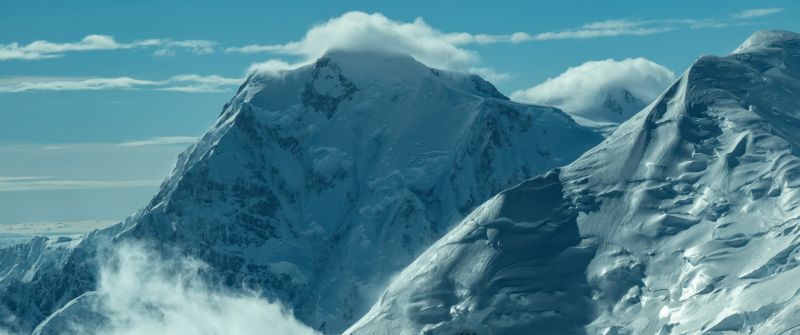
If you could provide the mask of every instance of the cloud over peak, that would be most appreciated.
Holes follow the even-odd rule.
[[[271,72],[292,68],[311,62],[330,50],[367,51],[378,51],[407,54],[432,67],[495,75],[494,80],[507,78],[508,74],[501,74],[488,67],[480,66],[481,61],[476,52],[462,47],[468,44],[496,42],[494,36],[486,35],[475,35],[467,33],[444,33],[431,26],[420,17],[410,22],[404,22],[392,20],[379,13],[370,14],[356,11],[347,13],[316,25],[309,29],[300,40],[282,44],[262,45],[256,44],[225,49],[229,53],[269,53],[296,57],[296,62],[271,59],[265,63],[255,64],[250,69]]]
[[[513,92],[510,98],[519,101],[557,106],[570,114],[597,121],[610,122],[620,122],[639,110],[625,111],[619,115],[612,115],[620,110],[609,110],[608,104],[615,103],[622,108],[629,106],[639,108],[655,99],[661,92],[675,80],[675,74],[665,67],[645,58],[629,58],[620,61],[609,59],[597,61],[589,61],[577,66],[569,68],[561,74],[533,87]],[[609,101],[609,95],[612,99],[621,101]]]

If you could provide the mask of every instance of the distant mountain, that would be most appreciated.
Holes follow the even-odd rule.
[[[618,60],[610,59],[591,61],[569,68],[564,72],[533,87],[513,92],[510,97],[516,101],[536,103],[555,106],[562,109],[580,124],[600,131],[607,136],[620,124],[627,120],[649,104],[675,80],[675,74],[667,68],[650,60],[641,57]]]
[[[279,299],[304,322],[327,333],[339,333],[367,311],[374,298],[396,274],[474,208],[495,193],[549,169],[566,164],[603,139],[556,108],[513,103],[480,77],[430,68],[408,56],[338,51],[326,54],[314,64],[281,73],[255,73],[248,78],[208,132],[180,156],[173,173],[146,207],[116,226],[91,233],[77,240],[36,238],[29,243],[0,250],[0,315],[0,325],[27,333],[43,321],[36,333],[46,334],[63,332],[62,326],[87,314],[85,322],[102,319],[82,311],[90,304],[97,279],[98,261],[124,241],[143,240],[169,254],[174,249],[210,264],[209,278],[234,288],[255,287],[267,297]]]
[[[652,104],[621,125],[615,133],[573,163],[502,192],[483,204],[397,276],[367,315],[345,333],[354,334],[800,334],[800,179],[800,35],[784,31],[759,31],[727,57],[702,56]]]

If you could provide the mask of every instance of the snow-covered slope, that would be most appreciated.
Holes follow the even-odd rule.
[[[657,100],[621,126],[613,135],[570,165],[525,182],[488,200],[398,275],[368,314],[345,333],[354,334],[800,334],[800,309],[800,157],[800,35],[783,31],[762,31],[755,34],[729,57],[702,56]]]
[[[0,312],[11,317],[0,318],[0,324],[26,332],[71,300],[95,287],[98,259],[121,241],[136,239],[150,240],[167,252],[174,248],[211,264],[214,278],[232,287],[253,287],[291,307],[301,321],[329,333],[340,332],[364,313],[391,277],[474,208],[497,192],[544,171],[568,163],[602,139],[595,133],[574,123],[572,119],[555,108],[513,103],[480,77],[429,68],[407,56],[337,51],[320,58],[316,63],[289,72],[252,74],[224,110],[214,126],[180,157],[175,169],[148,206],[121,224],[74,241],[56,242],[38,239],[28,244],[0,251]],[[40,327],[43,333],[59,332],[46,324]],[[48,319],[53,325],[64,324],[56,317]],[[81,315],[62,310],[58,315]],[[87,306],[75,300],[69,306]]]

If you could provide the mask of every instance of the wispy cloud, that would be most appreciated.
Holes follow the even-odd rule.
[[[164,80],[146,80],[127,77],[95,78],[67,77],[16,77],[0,78],[0,93],[14,93],[36,91],[89,91],[123,89],[141,89],[184,92],[189,93],[203,93],[226,92],[242,82],[244,78],[228,78],[216,75],[203,76],[195,74],[184,74],[174,76]]]
[[[207,280],[208,265],[196,259],[187,257],[166,257],[145,245],[120,243],[105,257],[99,257],[99,273],[95,274],[98,279],[95,295],[78,297],[78,301],[89,302],[81,311],[93,316],[103,322],[65,322],[56,329],[62,334],[101,334],[120,335],[161,333],[178,335],[195,334],[227,334],[236,335],[265,333],[303,335],[315,335],[319,333],[298,321],[280,302],[270,302],[254,292],[233,291],[222,288]]]
[[[93,90],[127,89],[148,86],[156,86],[158,82],[146,80],[140,80],[128,77],[104,78],[88,78],[90,79],[64,77],[59,79],[49,78],[35,79],[32,81],[26,81],[10,84],[0,85],[0,93],[13,93],[31,91],[62,91]]]
[[[742,19],[761,17],[767,16],[779,13],[783,11],[783,8],[758,8],[754,9],[748,9],[731,15],[733,18]]]
[[[8,234],[17,235],[24,235],[31,236],[33,235],[60,236],[82,234],[95,229],[105,228],[119,222],[119,220],[81,220],[77,221],[35,221],[7,224],[0,224],[0,235]]]
[[[160,56],[174,55],[179,49],[195,54],[209,54],[215,51],[216,42],[205,40],[182,40],[160,39],[144,39],[126,43],[118,42],[113,36],[93,34],[85,37],[79,41],[58,43],[44,40],[37,40],[25,45],[15,42],[8,44],[0,44],[0,61],[15,60],[38,60],[62,57],[68,53],[93,51],[155,48],[154,54]]]
[[[535,41],[605,38],[621,36],[645,36],[680,30],[722,28],[735,25],[751,24],[747,19],[781,12],[780,8],[751,9],[720,19],[707,18],[659,19],[625,18],[591,22],[572,28],[531,33],[522,31],[506,34],[477,34],[466,32],[442,32],[427,24],[421,17],[410,22],[394,21],[379,13],[349,12],[313,26],[298,40],[280,44],[252,44],[224,49],[226,53],[258,54],[263,53],[296,57],[300,59],[293,62],[280,59],[272,59],[252,65],[249,70],[265,73],[278,73],[313,61],[330,49],[351,50],[370,50],[407,53],[430,66],[476,73],[499,80],[506,80],[512,76],[481,65],[480,56],[467,46],[501,43],[521,43]]]
[[[0,183],[5,183],[22,182],[39,180],[52,178],[53,177],[33,176],[15,176],[13,177],[0,177]]]
[[[518,32],[511,35],[509,41],[513,43],[518,43],[530,41],[539,41],[569,39],[584,39],[621,36],[643,36],[661,33],[673,30],[677,28],[676,22],[672,21],[658,20],[624,19],[617,19],[588,23],[576,28],[557,31],[543,32],[532,35],[524,32]]]
[[[254,54],[259,53],[280,52],[285,48],[281,45],[267,45],[251,44],[240,47],[229,47],[225,49],[225,53],[233,53]]]
[[[163,57],[174,56],[178,50],[185,50],[193,54],[200,55],[204,55],[214,53],[215,51],[216,42],[205,40],[186,40],[180,41],[162,40],[162,46],[154,52],[154,55]]]
[[[349,12],[313,27],[307,32],[302,40],[281,44],[254,44],[224,48],[226,53],[254,54],[259,53],[273,53],[305,56],[320,48],[327,50],[333,45],[345,48],[377,43],[382,48],[412,48],[425,45],[426,52],[448,52],[455,62],[474,61],[476,56],[473,52],[456,47],[471,44],[513,43],[565,39],[580,39],[622,36],[645,36],[685,28],[718,28],[741,23],[742,20],[772,15],[782,12],[784,8],[749,8],[732,14],[726,19],[664,19],[654,20],[632,19],[615,19],[588,23],[574,28],[533,33],[521,32],[497,35],[460,32],[443,33],[430,26],[421,18],[408,22],[393,21],[378,13]],[[75,42],[57,42],[38,40],[25,44],[18,42],[0,45],[0,61],[15,60],[38,60],[62,57],[68,53],[94,51],[132,49],[152,49],[154,55],[162,57],[172,56],[181,51],[199,55],[215,53],[218,43],[214,41],[197,39],[188,40],[158,39],[139,39],[128,42],[119,42],[111,35],[91,34]],[[358,39],[353,37],[362,37],[366,39]]]
[[[378,13],[370,14],[359,12],[350,12],[315,26],[308,30],[303,39],[283,44],[272,44],[266,45],[252,44],[240,47],[227,47],[225,53],[241,53],[246,54],[267,53],[303,56],[319,55],[330,49],[354,49],[373,48],[393,50],[400,48],[423,57],[445,54],[456,62],[468,63],[474,61],[477,56],[472,52],[459,47],[474,44],[514,43],[568,39],[583,39],[622,36],[644,36],[682,29],[722,28],[727,26],[743,24],[742,20],[775,14],[781,12],[783,8],[746,9],[725,19],[651,19],[633,18],[613,19],[588,23],[572,28],[534,33],[522,32],[494,35],[463,32],[443,33],[430,26],[421,17],[409,23],[393,21]]]
[[[166,87],[161,87],[160,90],[170,91],[174,91],[190,93],[223,92],[228,91],[229,88],[240,85],[244,80],[244,78],[228,78],[216,75],[203,76],[195,74],[185,74],[172,77],[166,81]]]
[[[765,8],[761,9],[749,9],[732,15],[728,18],[721,19],[705,18],[697,19],[693,18],[651,19],[633,18],[615,19],[588,23],[575,28],[530,34],[525,32],[519,32],[509,35],[499,35],[477,40],[496,42],[508,42],[517,43],[531,41],[540,41],[566,39],[583,39],[622,36],[644,36],[684,29],[695,29],[720,28],[751,23],[746,21],[746,19],[771,15],[779,13],[784,9],[781,8]]]
[[[78,189],[98,189],[119,188],[160,186],[161,180],[70,180],[58,179],[51,177],[0,177],[0,192],[39,191],[75,190]]]
[[[514,77],[512,74],[501,72],[491,67],[472,67],[468,69],[467,68],[467,72],[477,75],[491,82],[495,83],[508,81]]]
[[[709,18],[697,19],[647,19],[635,18],[615,19],[588,23],[575,28],[543,32],[533,34],[525,32],[518,32],[506,35],[470,35],[466,33],[452,34],[459,37],[452,39],[458,43],[468,44],[472,43],[481,44],[510,42],[515,43],[534,41],[562,40],[571,39],[587,39],[624,36],[644,36],[685,29],[723,28],[736,25],[749,24],[743,19],[769,15],[780,12],[780,8],[754,9],[732,15],[732,19],[713,19]]]
[[[132,147],[140,146],[163,145],[186,144],[194,143],[199,138],[191,136],[165,136],[163,137],[154,137],[150,139],[134,141],[124,142],[117,145],[121,146]]]

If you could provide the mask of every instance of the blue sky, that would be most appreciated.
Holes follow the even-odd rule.
[[[495,2],[481,1],[319,1],[268,2],[264,1],[32,1],[4,2],[0,12],[0,115],[5,122],[0,122],[0,226],[32,225],[38,229],[56,221],[107,223],[119,219],[145,204],[172,166],[175,156],[211,124],[251,64],[276,59],[291,65],[314,57],[324,45],[303,38],[307,31],[352,11],[383,14],[389,25],[414,27],[436,43],[443,43],[441,52],[418,49],[421,59],[439,66],[487,74],[505,94],[534,86],[586,61],[644,57],[679,74],[701,54],[728,54],[756,29],[800,30],[800,3],[793,1],[556,1],[552,2],[516,1]],[[272,52],[241,53],[250,44]],[[452,55],[469,55],[460,62],[452,61]]]

